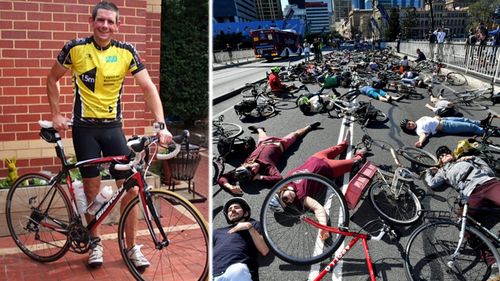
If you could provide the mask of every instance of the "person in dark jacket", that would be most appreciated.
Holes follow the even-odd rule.
[[[417,60],[416,58],[415,62],[425,61],[426,59],[426,57],[424,53],[419,49],[416,50],[417,54]]]
[[[257,280],[251,276],[257,276],[259,254],[265,257],[268,253],[269,249],[264,240],[261,233],[261,223],[251,218],[251,209],[246,200],[240,197],[230,198],[224,205],[223,212],[229,226],[213,230],[213,254],[212,258],[213,262],[213,281],[248,281]]]
[[[433,189],[448,185],[457,190],[462,198],[466,200],[469,204],[468,214],[474,218],[484,226],[491,228],[499,222],[499,216],[492,215],[484,208],[500,208],[500,179],[495,177],[494,173],[490,167],[479,157],[475,156],[467,156],[456,158],[451,150],[445,146],[441,146],[436,151],[436,156],[439,161],[439,168],[434,167],[427,170],[425,176],[425,181],[428,186]],[[488,266],[497,268],[494,274],[498,275],[498,264],[494,265],[495,261],[492,253],[488,251],[483,251],[484,259]]]

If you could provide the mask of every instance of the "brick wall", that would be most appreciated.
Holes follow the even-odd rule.
[[[88,19],[97,0],[50,0],[28,1],[0,1],[0,178],[7,176],[7,170],[3,159],[16,157],[20,174],[30,171],[48,170],[56,172],[60,161],[55,156],[53,145],[43,142],[38,135],[39,128],[37,121],[41,119],[51,120],[45,86],[46,76],[55,61],[55,57],[66,42],[76,37],[86,37],[91,34]],[[160,32],[161,0],[115,0],[115,4],[120,8],[120,17],[121,25],[116,39],[134,44],[142,57],[155,84],[159,86]],[[146,112],[141,89],[134,83],[133,77],[129,75],[125,81],[123,104],[124,127],[126,135],[143,134],[152,121],[150,113]],[[61,81],[61,94],[60,98],[61,110],[70,118],[73,98],[71,86],[70,70]],[[67,156],[73,154],[71,135],[68,131],[63,137]]]

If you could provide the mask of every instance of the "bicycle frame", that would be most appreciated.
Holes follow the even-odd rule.
[[[369,249],[367,241],[369,240],[380,241],[387,231],[386,229],[382,229],[377,236],[344,230],[335,227],[331,227],[323,225],[315,221],[311,218],[307,218],[302,219],[306,222],[319,229],[325,230],[340,235],[349,237],[353,237],[349,244],[342,249],[336,256],[319,274],[313,281],[318,281],[322,279],[327,273],[331,272],[338,263],[352,248],[357,242],[361,239],[366,260],[367,266],[371,280],[374,281],[376,280],[372,262],[371,258],[369,254]]]

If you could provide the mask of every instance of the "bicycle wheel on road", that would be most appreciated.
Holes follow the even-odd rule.
[[[419,219],[422,208],[421,204],[418,198],[411,190],[409,185],[405,183],[405,186],[399,186],[397,190],[391,190],[390,183],[388,184],[384,181],[380,179],[371,184],[369,191],[370,202],[380,216],[394,223],[404,225],[412,224]]]
[[[8,229],[17,246],[28,256],[36,261],[45,262],[49,262],[54,261],[60,258],[68,251],[71,244],[67,235],[54,230],[68,227],[73,214],[70,202],[65,192],[59,184],[49,185],[50,178],[46,175],[39,173],[29,173],[18,178],[9,190],[6,200],[6,216]]]
[[[339,96],[338,98],[342,100],[351,102],[358,97],[361,93],[359,90],[351,90],[346,93]]]
[[[149,267],[145,269],[137,269],[128,255],[128,250],[132,245],[134,238],[126,236],[125,223],[128,219],[134,219],[133,215],[137,208],[142,208],[138,196],[127,204],[120,219],[118,227],[118,240],[121,254],[130,272],[138,280],[205,280],[208,274],[209,254],[209,239],[207,226],[200,212],[188,201],[181,196],[169,191],[161,190],[149,191],[151,203],[153,207],[149,207],[149,213],[156,213],[159,220],[160,225],[152,221],[154,234],[159,241],[163,243],[161,248],[155,244],[140,210],[135,241],[135,245],[141,245],[141,251],[150,263]],[[166,232],[168,241],[164,241],[160,233],[160,227]]]
[[[344,196],[332,181],[322,176],[308,173],[306,174],[297,174],[282,180],[276,184],[265,198],[261,211],[261,220],[264,239],[274,253],[283,260],[292,264],[307,265],[321,261],[331,256],[344,240],[344,236],[332,233],[330,238],[322,241],[318,237],[319,229],[305,222],[304,218],[311,218],[317,221],[314,213],[304,205],[303,200],[296,198],[293,204],[281,210],[276,210],[271,203],[280,189],[287,186],[304,187],[305,193],[311,199],[316,201],[323,206],[326,212],[328,225],[338,227],[342,226],[347,227],[349,223],[349,214]]]
[[[404,146],[399,150],[401,155],[408,160],[416,165],[426,167],[426,168],[438,166],[438,161],[436,157],[431,153],[425,150],[419,148],[408,146]]]
[[[240,136],[243,132],[243,130],[241,126],[237,124],[233,123],[226,122],[222,122],[220,123],[212,126],[212,136],[213,142],[216,142],[222,138],[234,138]]]
[[[451,256],[457,248],[460,230],[460,226],[454,222],[449,220],[441,220],[422,225],[412,232],[405,249],[405,270],[408,280],[439,280],[443,281],[452,280],[460,280],[475,281],[484,280],[488,279],[489,270],[483,259],[479,249],[487,248],[492,252],[498,264],[500,259],[498,252],[489,240],[480,232],[474,228],[467,226],[466,228],[467,234],[472,236],[463,242],[460,248],[460,255],[452,260]]]
[[[451,72],[447,74],[446,79],[447,81],[450,85],[459,86],[465,85],[467,83],[467,79],[466,78],[463,74],[456,72]]]
[[[268,104],[263,105],[259,106],[258,111],[260,115],[261,116],[266,118],[271,116],[275,113],[276,109],[274,105]]]

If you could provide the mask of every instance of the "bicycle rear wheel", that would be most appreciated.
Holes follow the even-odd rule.
[[[6,216],[8,229],[17,246],[28,256],[36,261],[45,262],[49,262],[54,261],[60,258],[68,251],[71,244],[66,234],[55,229],[62,229],[66,230],[70,223],[73,213],[69,200],[66,194],[59,184],[49,185],[50,178],[46,175],[38,173],[30,173],[19,177],[10,189],[7,195],[6,204]]]
[[[267,117],[266,118],[274,114],[276,110],[275,106],[274,106],[270,104],[264,104],[266,105],[261,105],[258,109],[259,114],[263,117]]]
[[[118,240],[121,254],[129,270],[137,280],[205,280],[208,274],[209,254],[209,242],[207,225],[199,211],[187,200],[173,192],[161,190],[149,191],[150,197],[146,196],[150,201],[153,207],[148,212],[152,218],[153,233],[159,241],[159,245],[155,244],[141,211],[138,220],[136,238],[128,237],[125,231],[125,223],[128,219],[137,220],[133,217],[134,209],[142,209],[139,197],[135,198],[127,204],[120,219],[118,230]],[[141,252],[150,263],[149,267],[145,269],[137,269],[128,255],[128,250],[133,244],[142,246]],[[168,241],[164,241],[160,233],[160,226],[167,235]],[[160,224],[154,223],[155,212]]]
[[[296,199],[292,205],[288,206],[281,210],[276,210],[274,202],[275,195],[283,187],[291,185],[299,186],[300,185],[307,186],[304,189],[307,196],[321,204],[326,212],[328,225],[338,227],[342,226],[347,227],[349,223],[349,214],[345,199],[340,190],[328,179],[322,176],[306,173],[308,174],[297,174],[282,180],[275,185],[265,199],[261,211],[261,221],[263,229],[263,235],[266,242],[274,253],[283,260],[293,264],[306,265],[313,264],[330,257],[341,244],[344,239],[344,236],[332,233],[329,239],[321,241],[318,236],[319,230],[303,220],[307,217],[317,220],[313,212],[304,205],[303,200]]]
[[[481,257],[480,248],[487,248],[492,252],[498,264],[500,259],[498,252],[489,240],[480,232],[474,228],[467,226],[466,231],[471,237],[465,240],[460,247],[460,255],[451,260],[451,256],[457,248],[460,229],[459,225],[452,221],[446,220],[442,220],[423,225],[416,229],[411,235],[405,249],[405,270],[408,280],[465,280],[469,281],[478,280],[487,280],[490,271],[487,265]]]
[[[436,157],[431,153],[425,150],[418,148],[407,146],[403,146],[400,150],[401,155],[408,160],[413,163],[417,165],[427,167],[427,168],[432,167],[438,166],[438,161]]]
[[[234,138],[240,136],[243,132],[243,130],[241,126],[237,124],[233,123],[226,122],[222,122],[217,125],[213,125],[212,128],[212,134],[213,142],[217,142],[220,139],[224,137],[225,138]]]
[[[419,219],[422,208],[421,204],[417,196],[413,193],[408,185],[402,186],[398,186],[399,190],[391,190],[391,187],[382,180],[378,180],[370,185],[369,194],[370,202],[380,216],[381,216],[388,220],[397,224],[406,225],[413,223]]]
[[[351,102],[358,97],[361,93],[359,90],[351,90],[346,93],[339,96],[338,98],[342,100]]]
[[[446,79],[447,81],[450,85],[459,86],[465,85],[467,83],[467,79],[466,78],[463,74],[456,72],[451,72],[447,74]]]

